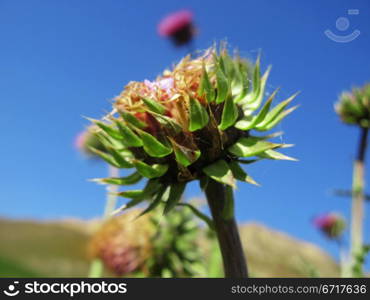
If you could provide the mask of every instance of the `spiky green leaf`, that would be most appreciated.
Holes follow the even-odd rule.
[[[135,160],[133,163],[135,167],[141,175],[147,178],[157,178],[162,176],[166,173],[168,169],[168,165],[159,164],[149,165],[141,161]]]
[[[120,207],[115,210],[111,213],[112,216],[117,215],[119,213],[137,205],[146,200],[146,198],[142,197],[144,198],[137,198],[133,199]],[[124,196],[123,196],[123,197],[127,198]]]
[[[242,157],[248,157],[255,156],[267,150],[278,148],[284,146],[281,144],[277,144],[255,138],[249,137],[251,138],[247,138],[243,137],[238,140],[235,144],[228,148],[228,151],[237,156]]]
[[[223,65],[223,69],[224,73],[228,79],[230,79],[235,78],[236,74],[236,64],[235,66],[233,59],[225,52],[227,51],[223,51],[220,56],[220,65]]]
[[[116,123],[122,136],[122,142],[125,146],[130,147],[141,147],[143,144],[141,139],[127,126],[118,121]]]
[[[117,195],[127,198],[136,199],[149,199],[163,187],[162,183],[156,179],[151,179],[149,180],[148,180],[145,186],[142,190],[130,190],[117,193]]]
[[[171,141],[174,151],[176,159],[177,162],[186,167],[190,165],[196,161],[200,156],[201,154],[200,150],[194,150],[187,147],[181,145],[177,143],[173,140],[171,140]]]
[[[139,133],[142,140],[143,146],[144,149],[147,154],[153,157],[164,157],[172,153],[173,149],[167,146],[160,142],[157,138],[150,134],[144,131],[139,130]]]
[[[166,109],[163,105],[156,101],[151,99],[146,98],[142,98],[142,100],[149,109],[149,110],[159,114],[164,114],[164,113]]]
[[[283,101],[274,107],[266,116],[263,121],[258,124],[257,128],[263,128],[267,126],[267,125],[271,123],[282,114],[284,110],[294,99],[298,94],[298,92],[287,99]]]
[[[154,209],[163,201],[167,200],[169,195],[169,190],[170,190],[169,186],[165,186],[164,184],[155,196],[155,198],[150,202],[149,206],[138,215],[137,218],[144,215],[148,213]]]
[[[214,100],[215,92],[213,87],[209,79],[209,78],[208,74],[204,65],[203,66],[203,71],[200,83],[198,90],[198,94],[205,97],[208,103],[209,102],[213,102]]]
[[[262,158],[278,160],[284,160],[297,161],[297,159],[293,158],[276,151],[272,150],[266,150],[266,151],[259,154],[258,156]]]
[[[181,131],[182,129],[181,125],[171,118],[160,114],[154,113],[153,112],[151,113],[159,123],[171,133],[171,135],[175,135]]]
[[[220,67],[218,67],[216,73],[217,94],[216,101],[217,104],[224,102],[227,98],[229,94],[229,84],[228,80],[223,72]]]
[[[193,132],[194,131],[201,129],[207,125],[209,121],[209,117],[206,109],[199,101],[192,98],[190,100],[190,116],[189,131]]]
[[[253,72],[253,78],[252,82],[253,90],[246,95],[242,100],[241,98],[241,105],[246,106],[244,105],[250,104],[254,102],[257,96],[260,89],[261,81],[260,62],[260,56],[258,56],[258,57],[255,64]]]
[[[101,178],[91,180],[100,183],[118,185],[131,185],[135,184],[141,180],[142,179],[142,175],[141,175],[137,172],[136,172],[124,177],[119,177]]]
[[[237,180],[249,183],[256,185],[258,185],[258,184],[252,177],[247,174],[237,162],[233,161],[234,162],[229,163],[230,168],[233,174],[233,175]]]
[[[299,107],[297,106],[299,105],[292,107],[291,108],[284,111],[277,117],[272,121],[264,126],[258,126],[257,125],[256,130],[263,131],[267,131],[272,129],[273,128],[287,116]]]
[[[143,190],[129,190],[125,191],[117,193],[117,195],[125,198],[134,199],[144,199],[148,196],[147,195]]]
[[[269,111],[272,102],[278,90],[277,88],[271,95],[257,115],[252,117],[249,115],[244,116],[242,119],[235,124],[235,127],[241,130],[247,130],[252,129],[255,127],[264,120]]]
[[[126,158],[133,158],[133,155],[131,151],[127,149],[121,149],[117,151],[121,154],[120,155]]]
[[[224,130],[235,124],[236,121],[238,117],[239,113],[237,105],[233,101],[232,97],[229,96],[226,100],[224,104],[224,106],[222,114],[221,122],[218,127],[222,130]]]
[[[255,116],[249,115],[245,115],[244,117],[237,122],[236,122],[235,126],[237,129],[244,130],[249,130],[247,129],[252,128],[253,124],[254,124],[257,117]]]
[[[153,194],[157,193],[157,192],[163,185],[160,181],[160,180],[156,178],[157,179],[149,179],[146,184],[143,190],[148,196],[152,196]]]
[[[101,132],[95,132],[93,133],[95,137],[97,137],[100,142],[106,149],[108,148],[112,148],[120,151],[126,148],[126,147],[122,142],[122,137],[120,140],[113,138],[103,131],[99,131]]]
[[[117,129],[113,128],[111,124],[107,124],[103,122],[94,119],[88,118],[87,119],[95,124],[101,129],[109,136],[114,139],[119,140],[123,139],[122,138],[122,137]]]
[[[170,188],[169,196],[165,204],[164,213],[165,214],[166,214],[175,207],[180,200],[186,186],[186,183],[179,183],[179,182],[171,185]]]
[[[88,146],[89,150],[93,152],[93,153],[97,155],[109,164],[118,168],[120,168],[119,164],[116,161],[112,156],[102,151],[90,146]]]
[[[104,160],[109,164],[118,168],[131,168],[134,166],[126,160],[123,156],[122,156],[118,154],[120,153],[113,149],[112,148],[108,149],[109,153],[106,153],[102,151],[95,148],[89,146],[89,150],[91,151],[100,157]],[[114,153],[114,155],[111,154]]]
[[[147,127],[147,124],[144,122],[140,120],[130,113],[126,112],[120,112],[121,117],[128,123],[137,128],[143,129],[143,128]]]
[[[260,105],[264,96],[265,88],[269,74],[270,74],[271,68],[269,67],[263,75],[261,79],[260,80],[259,85],[256,91],[255,91],[253,99],[252,99],[251,103],[247,104],[246,107],[247,109],[252,110],[256,110]]]
[[[116,214],[123,210],[130,208],[137,205],[142,202],[151,198],[153,194],[157,193],[162,187],[163,185],[156,179],[152,179],[148,180],[144,189],[140,190],[134,190],[124,191],[116,194],[119,196],[131,199],[133,199],[112,213]]]
[[[234,102],[237,103],[244,99],[247,95],[249,90],[249,83],[248,72],[247,72],[245,64],[241,62],[237,61],[235,61],[235,80],[231,83],[231,87],[232,95],[234,99]]]
[[[260,105],[262,101],[264,94],[265,88],[267,81],[271,68],[269,67],[266,71],[261,78],[260,65],[260,57],[258,57],[258,58],[255,65],[253,76],[253,88],[252,92],[248,93],[240,102],[243,108],[246,112],[251,112],[257,109]]]
[[[233,176],[232,172],[228,164],[223,160],[218,160],[218,161],[204,168],[203,167],[203,172],[210,177],[215,180],[224,184],[231,185],[229,186],[235,187],[235,180]]]
[[[131,168],[134,166],[128,160],[125,156],[121,155],[121,153],[119,150],[115,149],[112,147],[106,146],[107,151],[111,154],[115,161],[118,163],[120,169],[121,168]]]

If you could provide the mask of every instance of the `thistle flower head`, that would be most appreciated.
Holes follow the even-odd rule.
[[[193,23],[193,13],[188,10],[181,10],[170,14],[167,16],[159,23],[158,28],[158,32],[160,36],[167,37],[171,38],[175,44],[175,45],[179,46],[188,43],[193,37],[195,30]]]
[[[201,180],[205,182],[208,177],[234,188],[236,180],[255,183],[251,177],[242,169],[239,163],[250,163],[263,159],[292,159],[274,150],[288,145],[268,141],[273,135],[258,136],[252,135],[252,131],[264,132],[273,128],[296,107],[285,109],[293,99],[294,95],[271,109],[271,104],[277,91],[273,92],[262,106],[269,69],[261,76],[259,58],[254,66],[237,56],[231,57],[223,47],[218,53],[215,48],[211,48],[197,58],[186,57],[171,70],[166,70],[155,81],[130,82],[116,99],[112,113],[106,117],[104,121],[93,121],[101,130],[96,134],[108,153],[101,153],[102,159],[119,168],[134,168],[135,172],[128,177],[100,179],[102,183],[119,184],[134,184],[144,177],[148,178],[147,186],[141,191],[123,191],[118,195],[132,199],[128,207],[151,198],[150,210],[162,202],[166,202],[165,213],[177,205],[187,183],[193,180]]]
[[[121,276],[138,270],[143,267],[145,260],[151,255],[152,247],[150,239],[154,231],[150,220],[146,216],[134,221],[139,212],[134,210],[125,214],[109,219],[94,236],[90,243],[90,251],[93,257],[97,257],[101,259],[107,267],[109,269],[118,276]]]
[[[351,92],[343,92],[335,106],[335,109],[338,114],[343,122],[348,124],[355,125],[365,128],[370,128],[370,83],[361,88],[353,88]]]
[[[313,221],[314,225],[326,236],[331,239],[336,239],[340,238],[344,231],[346,227],[346,223],[344,218],[340,215],[336,213],[331,213],[316,217]]]

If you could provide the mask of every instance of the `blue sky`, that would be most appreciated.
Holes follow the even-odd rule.
[[[128,1],[110,0],[100,1],[84,0],[74,1],[0,0],[0,101],[2,116],[0,120],[1,136],[0,159],[1,204],[0,215],[8,217],[28,217],[45,219],[67,217],[91,218],[101,214],[104,203],[104,188],[86,180],[106,175],[106,166],[97,162],[85,161],[73,147],[74,137],[87,123],[82,116],[100,117],[110,108],[110,101],[131,80],[153,79],[156,75],[186,54],[186,49],[174,49],[169,42],[157,37],[156,26],[161,17],[174,10],[188,7],[194,11],[199,32],[194,45],[199,49],[205,49],[215,41],[226,39],[232,47],[237,47],[244,56],[254,59],[261,52],[264,69],[271,64],[273,68],[267,92],[281,86],[280,101],[297,91],[302,91],[296,101],[302,106],[278,127],[285,132],[284,142],[297,144],[284,152],[300,159],[300,162],[262,162],[248,168],[250,173],[263,187],[240,185],[235,196],[238,221],[257,221],[302,239],[316,243],[335,254],[337,248],[322,237],[310,224],[313,215],[334,210],[349,216],[350,199],[333,197],[329,191],[335,188],[349,188],[351,184],[352,166],[358,135],[357,129],[341,124],[333,110],[333,104],[342,90],[370,81],[370,1],[296,1],[290,0],[208,1]],[[348,43],[337,43],[327,38],[323,32],[328,29],[339,35],[346,35],[357,29],[362,32],[358,38]],[[338,31],[335,23],[338,17],[348,17],[351,26],[345,31]],[[187,191],[187,196],[199,195],[199,190],[193,183]],[[359,9],[359,15],[347,15],[348,9]],[[368,242],[370,222],[368,216],[365,226]],[[369,203],[366,207],[369,216]]]

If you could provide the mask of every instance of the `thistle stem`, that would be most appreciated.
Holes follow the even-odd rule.
[[[365,184],[364,173],[364,169],[365,157],[367,145],[368,129],[366,128],[361,128],[360,140],[359,143],[357,156],[354,165],[353,174],[352,201],[351,224],[351,248],[352,258],[356,255],[361,251],[363,235],[364,204],[364,188]]]
[[[233,197],[232,193],[228,193],[226,186],[211,179],[210,179],[205,189],[205,192],[210,209],[222,256],[225,275],[226,278],[247,278],[248,276],[247,266],[237,226],[233,212],[233,207],[231,213],[229,208],[227,214],[225,214],[225,207],[232,207],[228,201],[233,201],[232,197]]]
[[[107,188],[107,195],[103,217],[102,216],[103,221],[107,220],[115,209],[117,200],[117,196],[112,193],[119,191],[118,190],[118,186],[112,185],[108,185]],[[102,261],[98,258],[95,258],[91,263],[88,277],[91,278],[99,278],[102,276],[103,270],[103,265]],[[110,165],[108,165],[108,173],[109,177],[119,177],[119,170],[116,168]]]

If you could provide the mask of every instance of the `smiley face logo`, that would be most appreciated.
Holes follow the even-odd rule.
[[[341,43],[346,43],[350,42],[354,40],[360,35],[360,31],[358,30],[357,29],[346,35],[339,35],[332,32],[332,31],[328,29],[323,33],[330,39],[336,42]],[[350,22],[348,18],[346,17],[339,17],[336,21],[336,27],[338,31],[342,31],[342,32],[346,31],[349,27],[350,26]],[[351,9],[349,10],[348,11],[348,15],[358,15],[360,10],[356,9]]]
[[[12,297],[17,295],[21,292],[18,290],[17,291],[15,285],[19,283],[18,281],[14,281],[14,283],[9,285],[8,288],[8,290],[5,290],[3,291],[5,295]]]

